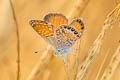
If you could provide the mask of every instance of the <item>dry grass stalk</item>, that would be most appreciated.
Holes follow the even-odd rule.
[[[89,0],[77,0],[76,4],[75,5],[71,11],[68,16],[70,20],[71,20],[77,17],[80,17],[83,12],[87,6],[87,5],[89,2]]]
[[[106,61],[109,54],[109,50],[108,50],[102,63],[100,67],[95,80],[100,80],[98,79],[99,77],[101,72],[104,65],[105,65],[105,61]]]
[[[46,52],[42,54],[44,55],[40,58],[42,58],[46,60],[45,62],[40,61],[42,60],[40,59],[39,62],[32,71],[28,78],[28,80],[36,80],[36,79],[39,75],[40,77],[41,71],[45,70],[45,66],[46,68],[47,64],[49,64],[49,62],[50,62],[53,55],[51,53],[53,53],[53,51],[51,52],[51,49],[48,45],[48,48]],[[73,7],[72,11],[70,13],[69,18],[70,20],[76,17],[79,17],[82,12],[83,12],[86,7],[89,0],[84,0],[86,1],[82,0],[78,0],[78,1],[75,6],[76,7]],[[44,67],[44,69],[40,68],[43,67]],[[46,65],[44,65],[45,63]],[[39,71],[40,71],[40,72],[39,73]]]
[[[103,42],[106,31],[107,30],[111,27],[113,27],[111,26],[115,23],[119,16],[120,12],[120,4],[109,14],[108,15],[104,23],[103,29],[102,30],[95,41],[94,42],[93,44],[89,50],[88,54],[84,61],[83,62],[79,67],[78,73],[77,76],[77,80],[82,80],[84,77],[91,63],[93,63],[93,61],[94,61],[96,57],[99,52],[100,49]]]
[[[115,70],[119,64],[120,62],[120,45],[119,45],[116,51],[112,57],[110,63],[109,64],[105,70],[100,80],[110,80],[115,71]]]
[[[46,68],[49,63],[53,57],[53,50],[51,50],[50,46],[48,46],[46,51],[44,52],[39,61],[39,62],[32,71],[30,75],[29,75],[27,80],[37,80],[42,73],[44,71],[45,71]],[[48,50],[48,51],[47,52],[47,50]]]
[[[20,80],[20,41],[19,32],[18,23],[16,17],[15,11],[14,7],[12,3],[12,0],[9,0],[10,6],[12,11],[13,17],[14,23],[15,21],[16,30],[17,44],[16,43],[17,49],[17,79],[15,80]]]
[[[43,80],[50,80],[50,71],[48,69],[47,72],[44,73]]]
[[[65,70],[67,75],[67,79],[70,80],[75,80],[77,75],[78,66],[79,62],[78,63],[78,58],[80,51],[77,51],[74,55],[75,57],[75,59],[72,64],[70,61],[70,59],[68,59],[69,58],[72,56],[68,55],[67,54],[67,60],[69,60],[66,62],[69,62],[65,64]],[[80,17],[83,12],[87,6],[89,2],[89,0],[77,0],[77,1],[75,5],[70,12],[68,16],[68,17],[70,21],[75,18]],[[80,46],[80,43],[79,45],[80,41],[78,41],[78,46]],[[81,47],[77,48],[80,49],[80,48]]]
[[[2,69],[4,69],[8,72],[8,76],[9,78],[7,79],[12,80],[16,80],[15,75],[14,77],[14,73],[12,69],[13,65],[12,67],[12,61],[11,63],[10,59],[7,59],[9,58],[5,56],[1,58],[0,63],[2,62],[3,65],[1,65],[5,67]]]
[[[79,61],[78,63],[79,59],[80,47],[81,39],[77,40],[76,44],[78,45],[75,46],[77,50],[72,51],[70,55],[69,53],[66,57],[67,59],[66,60],[65,69],[67,76],[67,80],[76,80],[77,73],[78,67]]]

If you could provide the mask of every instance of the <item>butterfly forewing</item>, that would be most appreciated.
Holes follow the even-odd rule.
[[[50,24],[44,21],[38,20],[32,20],[31,19],[30,24],[37,33],[50,44],[53,46],[54,46],[55,39],[54,36],[54,32],[52,24]]]
[[[64,24],[68,24],[68,20],[63,14],[59,13],[50,13],[46,14],[43,18],[44,20],[54,25],[54,29],[57,29],[55,28],[59,27],[59,25]]]
[[[44,37],[48,37],[53,36],[54,31],[53,30],[53,26],[52,25],[47,23],[47,22],[39,20],[32,20],[31,19],[30,24],[34,29],[34,30],[42,36]]]

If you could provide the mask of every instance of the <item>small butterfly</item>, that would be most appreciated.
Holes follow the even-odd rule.
[[[57,56],[61,55],[64,61],[64,56],[68,53],[69,53],[71,48],[76,41],[77,40],[81,37],[84,31],[84,23],[82,19],[76,19],[72,20],[72,21],[69,25],[68,23],[68,19],[63,14],[59,13],[50,13],[46,14],[43,18],[43,20],[30,20],[29,24],[30,22],[30,24],[37,33],[43,38],[53,47],[54,51],[54,55]]]

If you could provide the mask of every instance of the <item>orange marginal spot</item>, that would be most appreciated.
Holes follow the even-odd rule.
[[[73,26],[80,32],[83,32],[84,29],[81,27],[85,27],[81,25],[83,23],[79,22],[81,23],[77,22],[73,22],[72,25]]]

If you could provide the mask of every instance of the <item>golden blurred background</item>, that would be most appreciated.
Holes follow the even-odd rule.
[[[19,80],[27,80],[28,77],[35,66],[39,61],[40,58],[43,53],[43,52],[38,53],[40,54],[35,54],[34,51],[43,50],[45,50],[48,44],[33,30],[29,24],[29,20],[32,19],[42,19],[43,15],[49,12],[60,12],[64,14],[66,17],[70,13],[77,0],[12,0],[13,5],[15,10],[17,22],[18,22],[18,26],[20,35],[20,61],[21,71],[20,70],[21,79]],[[17,72],[17,61],[16,63],[17,57],[17,50],[16,43],[17,39],[16,34],[16,28],[15,23],[13,18],[12,9],[11,9],[9,0],[0,0],[0,15],[1,13],[0,20],[0,80],[16,80]],[[116,4],[115,0],[89,0],[89,2],[84,11],[80,17],[82,17],[85,23],[85,31],[81,40],[80,59],[83,59],[86,54],[87,56],[87,53],[90,47],[100,32],[104,23],[105,18],[107,15],[109,13],[115,8],[117,4]],[[112,56],[119,44],[120,36],[120,27],[118,21],[114,24],[112,29],[108,30],[101,48],[99,53],[96,58],[96,59],[90,67],[84,79],[85,80],[95,80],[96,77],[100,67],[107,52],[109,49],[109,54],[101,72],[101,75],[108,64]],[[64,65],[61,59],[61,57],[54,57],[47,67],[46,69],[39,78],[38,80],[66,80],[65,76],[66,76],[65,70],[64,69]],[[111,80],[120,80],[120,64],[115,71],[113,76],[112,76]],[[49,75],[49,79],[45,79],[47,75]]]

